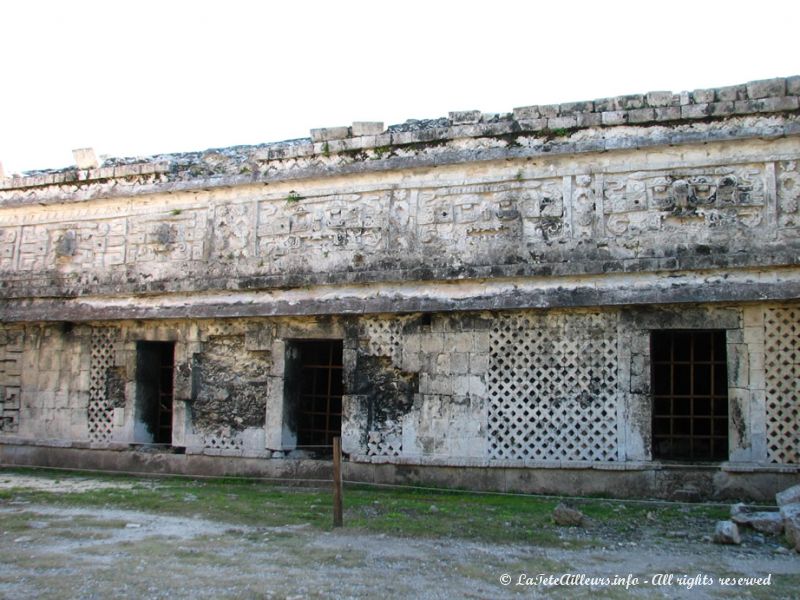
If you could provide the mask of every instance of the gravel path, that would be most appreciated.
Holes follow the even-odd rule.
[[[704,542],[697,534],[642,541],[641,530],[636,538],[610,537],[606,548],[572,549],[587,533],[577,529],[563,529],[562,534],[570,549],[514,544],[487,544],[458,539],[413,539],[350,531],[323,532],[309,526],[245,527],[201,519],[113,509],[65,508],[11,501],[0,505],[0,599],[80,599],[329,598],[496,598],[500,597],[595,598],[800,598],[800,557],[775,543],[750,535],[745,546],[726,547]],[[24,485],[18,475],[2,474],[0,487],[47,485],[48,491],[58,491],[56,482],[33,478]],[[718,579],[726,577],[770,577],[769,586],[737,585],[723,589]],[[101,483],[71,479],[63,482],[65,492]],[[565,585],[542,585],[549,576]],[[703,576],[714,579],[714,585],[703,585]],[[580,580],[586,578],[607,578],[611,581]]]

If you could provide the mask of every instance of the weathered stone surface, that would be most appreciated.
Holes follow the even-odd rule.
[[[68,445],[142,443],[136,347],[145,341],[174,344],[174,445],[194,454],[293,457],[297,443],[296,349],[307,340],[336,340],[342,351],[342,437],[353,462],[413,468],[418,464],[485,469],[498,487],[548,490],[548,474],[569,467],[577,481],[609,482],[608,473],[650,469],[632,478],[638,489],[685,500],[772,494],[797,462],[798,440],[780,426],[795,411],[794,342],[781,328],[800,327],[800,266],[800,158],[797,84],[790,77],[781,96],[778,82],[675,94],[664,92],[515,109],[513,117],[470,112],[387,127],[372,122],[314,132],[308,140],[105,162],[102,166],[37,172],[0,181],[0,428],[3,438]],[[651,332],[661,329],[723,331],[729,412],[728,461],[695,477],[654,460]]]
[[[477,123],[481,120],[482,113],[478,110],[470,110],[468,111],[458,111],[449,113],[449,118],[454,125]]]
[[[783,523],[787,541],[792,545],[797,552],[800,552],[800,503],[781,505],[780,512],[783,518]]]
[[[744,504],[738,504],[731,507],[731,520],[738,525],[749,527],[763,533],[770,535],[779,535],[783,530],[783,516],[778,512],[749,511]]]
[[[313,142],[320,142],[344,139],[351,135],[351,129],[346,126],[341,126],[337,127],[319,128],[310,130],[311,138]]]
[[[351,128],[352,136],[368,136],[381,134],[384,130],[384,126],[383,122],[353,122]]]
[[[786,92],[786,80],[782,78],[777,78],[773,79],[763,80],[749,82],[747,85],[747,91],[750,99],[757,99],[771,97],[784,96]]]
[[[559,503],[554,509],[552,515],[553,520],[556,525],[565,526],[582,526],[585,521],[585,516],[582,512],[563,503]]]
[[[786,505],[800,503],[800,485],[796,485],[776,494],[775,499],[779,508]]]
[[[96,169],[98,166],[98,162],[93,149],[91,148],[82,148],[73,150],[73,156],[76,162],[76,166],[80,169]]]
[[[717,544],[737,545],[741,544],[741,538],[736,524],[732,521],[720,521],[716,524],[713,538],[713,542]]]

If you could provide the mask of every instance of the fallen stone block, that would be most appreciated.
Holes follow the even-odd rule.
[[[788,504],[781,506],[780,513],[783,518],[783,523],[787,541],[798,552],[800,552],[800,502],[793,504]]]
[[[732,507],[731,516],[731,520],[738,525],[749,527],[759,532],[771,535],[778,535],[784,530],[784,520],[782,515],[778,512],[768,512],[764,511],[754,512],[750,512],[743,510],[735,513]]]
[[[785,505],[800,503],[800,485],[796,485],[778,493],[775,496],[778,507],[781,507]]]
[[[741,544],[741,538],[738,530],[738,526],[732,521],[719,521],[716,525],[715,532],[713,538],[713,542],[717,544],[736,545]]]

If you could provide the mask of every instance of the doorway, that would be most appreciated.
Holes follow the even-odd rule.
[[[136,429],[134,435],[136,442],[163,444],[172,444],[173,392],[174,358],[174,342],[144,342],[137,342],[137,360]]]
[[[294,421],[296,428],[297,448],[311,451],[317,454],[330,454],[334,438],[341,435],[343,380],[343,340],[301,340],[290,342],[291,368],[287,375],[290,380],[294,407]]]
[[[653,457],[659,459],[691,461],[695,462],[728,460],[728,387],[725,331],[693,331],[652,331],[651,336],[651,358],[653,399],[652,424]]]

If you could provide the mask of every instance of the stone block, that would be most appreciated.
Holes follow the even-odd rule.
[[[310,135],[313,143],[320,142],[343,139],[350,137],[351,132],[350,127],[344,126],[338,126],[340,127],[320,128],[310,129]]]
[[[421,350],[423,353],[436,354],[441,353],[444,348],[444,340],[443,335],[434,333],[421,336]]]
[[[708,114],[715,116],[722,116],[727,115],[734,114],[735,110],[735,103],[732,101],[722,101],[720,102],[715,102],[708,105]]]
[[[735,505],[731,511],[731,520],[738,525],[749,527],[759,532],[769,535],[778,535],[784,530],[784,520],[782,515],[778,512],[750,512],[742,508],[742,505]]]
[[[716,524],[715,530],[713,538],[714,543],[718,544],[737,545],[741,544],[741,538],[736,524],[732,521],[718,521]]]
[[[449,352],[470,352],[473,348],[473,340],[474,334],[466,332],[464,333],[449,333],[445,334],[443,340],[444,348]]]
[[[489,362],[489,358],[488,354],[480,353],[469,353],[469,370],[471,374],[482,375],[488,371]]]
[[[553,118],[559,116],[559,105],[555,104],[550,105],[545,105],[539,106],[539,111],[542,117]]]
[[[524,131],[540,131],[546,129],[548,120],[547,118],[539,118],[537,119],[524,119],[519,121],[520,128]]]
[[[787,95],[800,96],[800,76],[794,76],[786,78],[786,91]]]
[[[746,85],[748,97],[752,100],[770,97],[784,96],[786,93],[786,80],[783,78],[775,78],[773,79],[761,80],[749,82]]]
[[[594,101],[583,101],[577,102],[563,103],[559,105],[559,115],[564,116],[573,115],[577,113],[590,113],[594,111]]]
[[[655,121],[662,121],[679,120],[681,117],[681,108],[678,106],[669,106],[671,107],[655,108]]]
[[[518,121],[523,120],[532,120],[539,119],[541,116],[538,106],[529,106],[525,107],[519,107],[513,109],[513,118]]]
[[[491,348],[490,345],[490,337],[488,331],[479,331],[474,333],[473,338],[473,351],[478,354],[488,354]]]
[[[783,523],[787,541],[791,544],[795,551],[800,552],[800,503],[781,505],[780,512],[783,518]]]
[[[565,129],[569,129],[577,127],[577,120],[575,116],[560,116],[558,117],[548,118],[547,128],[551,130]]]
[[[449,119],[453,125],[468,124],[481,122],[480,121],[482,113],[478,110],[470,110],[466,111],[459,111],[449,112]]]
[[[384,128],[383,122],[353,122],[351,128],[352,135],[355,137],[375,135],[379,135],[383,132]]]
[[[786,97],[772,97],[759,100],[753,103],[757,112],[775,112],[796,111],[800,106],[798,97],[790,96]]]
[[[639,109],[635,109],[628,111],[628,123],[639,123],[650,122],[655,120],[655,110],[652,108],[643,108]]]
[[[0,162],[0,179],[4,179],[5,177],[2,162]]]
[[[704,103],[711,103],[715,101],[715,89],[699,89],[693,91],[692,94],[695,103],[699,104]]]
[[[781,492],[777,493],[775,497],[777,505],[780,507],[792,504],[796,504],[800,503],[800,485],[795,485]]]
[[[99,165],[93,148],[80,148],[72,151],[76,166],[80,169],[96,169]]]
[[[577,127],[594,127],[598,126],[602,124],[602,118],[600,113],[589,112],[585,113],[578,113],[575,115]]]
[[[455,352],[450,355],[450,369],[453,374],[465,374],[469,372],[470,368],[470,354],[465,352]]]
[[[622,125],[627,123],[628,119],[628,112],[620,110],[614,111],[607,111],[601,113],[602,124],[607,126],[618,125]]]
[[[747,97],[747,89],[745,85],[737,85],[733,86],[729,86],[716,89],[716,97],[718,101],[730,101],[745,100]]]
[[[648,107],[666,107],[671,105],[673,101],[673,95],[671,91],[652,91],[654,92],[648,92],[645,96],[645,100]]]
[[[690,104],[681,106],[681,117],[684,119],[694,119],[705,118],[709,116],[709,105],[705,103],[701,104]]]

